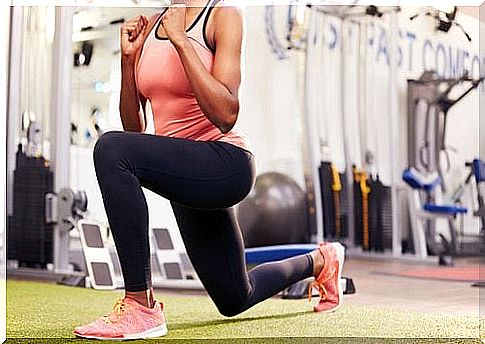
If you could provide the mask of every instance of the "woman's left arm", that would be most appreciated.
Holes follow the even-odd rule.
[[[185,6],[176,6],[171,7],[165,14],[162,22],[165,32],[178,52],[190,85],[200,107],[209,120],[224,133],[230,132],[236,122],[239,110],[238,92],[241,81],[241,50],[243,30],[242,14],[237,7],[219,7],[213,11],[215,56],[212,74],[206,69],[185,32]]]

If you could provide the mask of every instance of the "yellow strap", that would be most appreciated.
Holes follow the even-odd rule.
[[[371,188],[367,184],[368,179],[367,174],[365,170],[360,170],[354,167],[353,172],[355,182],[359,183],[360,188],[362,195],[362,231],[363,235],[362,240],[362,247],[365,249],[369,249],[369,204],[369,200],[368,196],[371,192]]]
[[[362,216],[363,224],[363,240],[362,244],[364,249],[369,249],[369,201],[368,196],[371,192],[371,188],[367,184],[367,176],[366,172],[362,169],[360,177],[360,187],[362,194],[362,202],[363,212]]]
[[[335,191],[340,191],[342,190],[342,186],[339,173],[335,165],[332,164],[331,166],[332,174],[332,190]]]
[[[342,230],[341,231],[340,210],[339,192],[341,192],[342,188],[342,186],[339,173],[335,165],[331,164],[332,176],[332,184],[333,196],[335,215],[335,222],[336,230],[335,234],[336,238],[340,238]]]

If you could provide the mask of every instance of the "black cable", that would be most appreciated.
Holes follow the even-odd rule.
[[[472,40],[471,36],[467,33],[461,24],[456,21],[457,8],[455,5],[453,13],[448,13],[441,11],[437,10],[437,11],[433,13],[429,11],[419,12],[409,18],[412,21],[419,17],[423,15],[425,16],[429,16],[436,20],[438,24],[437,30],[445,32],[448,32],[452,25],[458,26],[463,33],[466,37],[469,42],[473,41]],[[445,17],[444,18],[440,16],[440,13],[444,13]]]

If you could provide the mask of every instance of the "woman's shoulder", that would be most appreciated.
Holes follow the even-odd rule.
[[[229,7],[237,8],[241,8],[241,1],[233,0],[220,0],[218,1],[217,0],[216,7],[220,7],[231,8]]]
[[[226,19],[230,20],[230,18],[239,17],[243,16],[242,15],[242,8],[239,0],[239,4],[237,1],[233,0],[219,0],[215,5],[213,11],[214,9],[214,15],[216,16],[223,17]]]

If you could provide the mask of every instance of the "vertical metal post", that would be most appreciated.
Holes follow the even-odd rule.
[[[310,11],[310,23],[307,35],[306,47],[304,52],[300,54],[299,89],[301,90],[302,98],[303,134],[303,159],[305,167],[305,173],[307,184],[307,189],[310,206],[310,216],[314,217],[316,228],[316,235],[310,239],[314,242],[318,242],[324,240],[323,214],[319,173],[320,157],[320,144],[318,128],[318,115],[313,111],[309,111],[310,107],[308,96],[309,80],[308,74],[310,73],[309,50],[310,44],[308,39],[312,33],[311,31],[314,26],[312,21],[316,19],[313,11]]]
[[[70,109],[71,68],[72,58],[71,54],[72,38],[72,29],[73,7],[56,7],[55,12],[55,32],[53,50],[52,84],[51,103],[51,109],[49,121],[50,131],[50,142],[51,168],[54,173],[54,189],[57,193],[63,188],[70,187],[70,124],[71,120]],[[53,248],[53,256],[55,273],[69,270],[68,269],[69,232],[60,230],[57,224],[54,229],[53,238],[54,243]]]
[[[479,158],[485,161],[485,88],[482,82],[479,88],[479,138]],[[479,54],[481,62],[485,57],[485,3],[482,3],[479,9]],[[479,253],[480,257],[479,264],[479,281],[483,281],[485,277],[485,246],[483,234],[480,241],[480,248]],[[485,317],[485,293],[482,288],[479,288],[479,314],[480,318]],[[482,321],[480,323],[479,330],[479,334],[482,339],[485,334],[485,327]],[[482,64],[480,68],[480,77],[485,74]]]
[[[357,75],[358,80],[357,85],[359,129],[360,151],[361,157],[361,166],[363,170],[367,169],[366,162],[366,154],[371,148],[368,136],[368,125],[369,119],[367,113],[366,73],[367,59],[367,33],[366,18],[363,18],[358,24],[358,28],[359,32],[358,37],[358,59],[357,64],[358,68]],[[373,171],[372,170],[367,170],[369,176]]]
[[[398,172],[399,161],[397,152],[398,152],[399,143],[398,141],[400,137],[398,128],[399,118],[399,112],[397,80],[398,66],[397,57],[398,45],[397,47],[398,37],[398,18],[397,14],[394,10],[390,15],[390,27],[389,42],[390,46],[389,53],[389,59],[390,63],[389,72],[389,131],[390,163],[391,187],[392,219],[392,250],[393,256],[397,257],[401,256],[402,249],[401,238],[402,230],[399,219],[399,205],[397,191],[397,186],[399,179]]]
[[[8,85],[7,81],[8,75],[8,66],[9,60],[8,53],[10,16],[9,6],[3,3],[0,7],[0,22],[4,23],[3,29],[0,30],[0,51],[2,51],[0,59],[0,80],[2,80],[2,84],[0,88],[0,107],[3,111],[7,111],[7,99]],[[6,246],[6,230],[5,226],[6,212],[5,214],[6,206],[6,200],[5,193],[6,183],[5,169],[0,173],[1,183],[0,189],[3,191],[3,197],[0,202],[0,206],[4,221],[3,226],[0,230],[1,242],[0,250],[1,254],[0,259],[0,281],[1,285],[0,290],[0,315],[4,320],[6,316]],[[0,325],[0,341],[3,342],[6,338],[6,322],[2,321]],[[5,142],[7,134],[5,120],[0,128],[0,139]]]
[[[24,7],[20,6],[15,6],[10,8],[11,21],[10,30],[10,39],[8,53],[9,62],[8,77],[8,88],[7,92],[8,96],[7,113],[7,149],[6,153],[7,163],[7,215],[11,215],[13,211],[13,172],[15,168],[15,158],[17,146],[19,139],[19,134],[21,114],[21,83],[22,61],[22,49],[23,21]]]
[[[485,160],[485,86],[483,82],[479,87],[479,97],[480,101],[479,106],[479,117],[480,115],[479,124],[479,153],[480,159]],[[485,3],[482,3],[479,10],[479,48],[480,52],[479,53],[481,62],[485,57]],[[485,76],[485,67],[482,65],[480,69],[480,77]]]
[[[354,246],[355,231],[354,214],[353,182],[352,161],[350,152],[350,148],[348,128],[349,124],[353,122],[347,118],[346,104],[344,95],[346,91],[346,62],[347,64],[344,27],[345,16],[342,16],[340,26],[340,43],[341,65],[340,74],[341,72],[340,85],[341,93],[340,97],[341,103],[341,112],[342,128],[344,147],[345,162],[347,191],[348,217],[348,234],[349,246]]]

